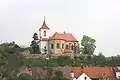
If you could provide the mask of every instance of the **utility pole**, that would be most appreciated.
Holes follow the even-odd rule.
[[[74,49],[73,47],[74,54],[73,52],[74,57],[73,55],[73,62],[75,68],[76,65],[75,54],[76,50],[75,52],[75,42],[74,44]]]
[[[48,63],[49,57],[46,57],[47,65],[47,78],[46,76],[47,79],[45,80],[48,80]]]

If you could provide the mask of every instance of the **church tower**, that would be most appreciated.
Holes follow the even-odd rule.
[[[50,36],[49,33],[50,28],[48,28],[45,21],[45,17],[44,16],[44,20],[42,25],[40,29],[39,30],[40,41],[39,45],[41,53],[43,54],[47,54],[48,52],[48,41]]]
[[[41,38],[49,38],[49,29],[51,28],[48,28],[45,21],[45,17],[44,16],[44,21],[42,26],[39,30],[40,39]]]

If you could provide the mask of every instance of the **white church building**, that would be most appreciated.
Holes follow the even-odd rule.
[[[57,54],[68,53],[72,53],[73,51],[74,46],[78,46],[79,48],[79,42],[71,33],[67,33],[63,32],[65,33],[60,33],[56,32],[52,35],[49,34],[51,34],[51,30],[50,27],[47,26],[45,20],[45,18],[42,25],[39,29],[39,39],[38,43],[41,53],[44,53],[42,54],[47,53],[45,54],[49,53],[54,54],[52,53]]]

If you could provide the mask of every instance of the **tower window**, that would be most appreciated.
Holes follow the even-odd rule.
[[[54,47],[54,44],[51,44],[51,49],[55,48]]]
[[[45,30],[43,34],[44,34],[45,37],[46,35],[46,31]]]
[[[58,50],[60,48],[60,44],[58,42],[56,46],[57,48]]]
[[[74,48],[73,44],[71,47],[72,51]]]

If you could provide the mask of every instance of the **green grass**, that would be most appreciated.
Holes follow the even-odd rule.
[[[42,59],[27,59],[25,65],[26,63],[26,66],[30,67],[28,66],[33,67],[33,66],[36,67],[42,67],[46,66],[53,67],[58,66],[58,62],[55,60],[50,60],[47,62],[46,60]],[[48,64],[47,65],[47,63],[48,63]]]

